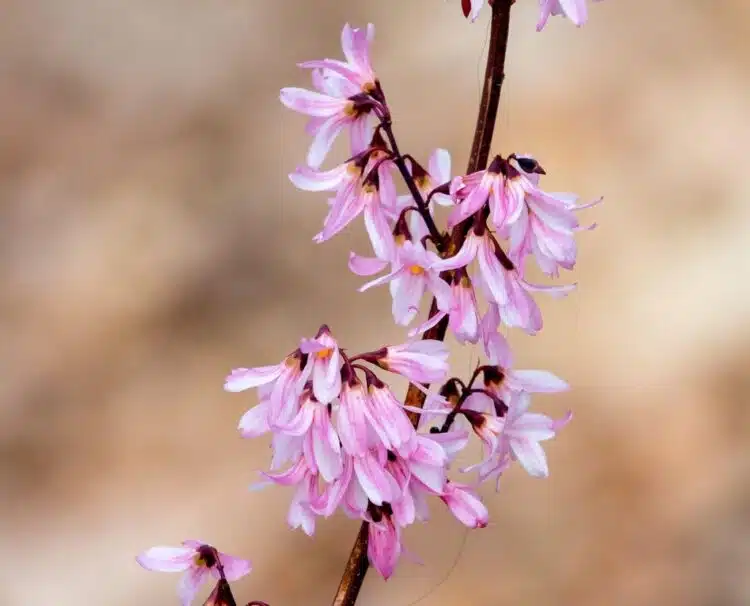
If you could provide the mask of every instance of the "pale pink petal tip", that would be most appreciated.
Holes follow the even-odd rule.
[[[144,568],[151,571],[168,572],[176,572],[188,569],[191,565],[195,550],[189,547],[173,547],[157,546],[149,549],[136,557],[136,561]]]
[[[223,566],[225,575],[228,581],[235,581],[245,576],[251,572],[252,566],[250,561],[237,557],[224,554],[220,554],[220,559]]]

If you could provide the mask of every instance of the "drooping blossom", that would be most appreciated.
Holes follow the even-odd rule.
[[[342,46],[346,61],[328,59],[303,62],[300,67],[312,69],[314,91],[293,87],[281,89],[280,98],[284,105],[293,110],[311,117],[306,131],[314,137],[307,158],[307,163],[315,169],[321,165],[331,148],[336,137],[345,129],[349,129],[352,154],[356,154],[368,147],[372,134],[371,113],[376,110],[384,111],[378,82],[370,63],[369,47],[374,35],[374,27],[370,24],[365,31],[346,25],[342,31]]]
[[[184,572],[178,585],[178,593],[182,606],[190,606],[201,585],[210,578],[221,579],[223,574],[224,578],[229,581],[234,581],[248,574],[251,570],[251,563],[247,560],[225,554],[209,544],[194,540],[185,540],[180,547],[171,547],[159,546],[148,549],[136,558],[137,562],[144,568],[151,571],[172,572]]]
[[[439,323],[444,317],[448,316],[448,328],[460,344],[477,343],[481,334],[481,329],[477,297],[472,281],[467,271],[462,267],[453,272],[450,288],[450,302],[448,306],[438,303],[437,312],[425,322],[409,332],[409,338],[423,333]]]
[[[540,0],[540,17],[537,26],[537,31],[541,31],[545,26],[550,15],[563,15],[579,27],[585,24],[588,18],[587,0]],[[592,0],[596,2],[602,0]]]
[[[447,373],[448,367],[447,360],[449,353],[445,344],[440,341],[427,339],[411,342],[396,346],[390,346],[383,349],[376,361],[378,365],[385,369],[403,376],[415,383],[430,384],[444,379]]]
[[[568,412],[562,419],[555,420],[543,414],[528,412],[531,396],[526,392],[517,392],[507,403],[508,407],[498,447],[492,455],[478,466],[480,481],[484,481],[500,474],[508,467],[511,461],[516,460],[532,477],[547,477],[549,473],[546,456],[540,442],[553,438],[572,418],[572,413]]]
[[[364,215],[365,226],[376,254],[386,259],[391,259],[393,248],[393,238],[389,219],[397,202],[396,187],[392,176],[393,164],[388,151],[375,141],[372,145],[346,162],[328,171],[320,171],[302,165],[289,175],[290,180],[299,188],[308,191],[331,191],[336,193],[329,201],[329,210],[323,224],[323,228],[314,238],[314,242],[323,243],[342,231],[360,215]]]
[[[451,482],[447,482],[440,498],[444,501],[456,518],[462,523],[470,528],[483,528],[487,526],[489,518],[489,514],[486,507],[477,496],[475,492],[468,485]]]
[[[270,386],[263,392],[266,396],[265,419],[254,419],[259,423],[265,422],[270,425],[288,422],[298,411],[298,397],[301,391],[311,366],[307,366],[304,373],[302,367],[303,358],[301,352],[296,351],[277,365],[252,368],[235,368],[225,380],[224,389],[230,392],[237,392],[266,385]]]
[[[342,362],[337,342],[332,336],[329,328],[323,324],[314,339],[303,339],[300,344],[300,352],[308,355],[308,361],[313,387],[313,393],[319,402],[326,404],[330,402],[339,395],[341,388],[341,378],[340,374]]]
[[[498,305],[502,322],[507,326],[520,328],[530,334],[534,334],[542,328],[542,316],[538,306],[530,292],[543,292],[556,296],[566,295],[576,285],[550,286],[534,285],[523,279],[492,236],[483,225],[479,224],[469,232],[460,250],[452,257],[440,261],[435,267],[440,271],[467,268],[473,261],[477,261],[479,272],[473,275],[473,280],[486,294],[489,300]]]
[[[397,324],[408,325],[418,313],[423,295],[428,292],[437,299],[439,309],[450,309],[452,296],[448,284],[441,279],[439,269],[440,259],[434,252],[427,250],[420,242],[405,241],[398,249],[392,264],[391,272],[364,285],[359,289],[362,292],[372,287],[389,283],[392,297],[392,313]]]
[[[368,532],[368,559],[373,566],[381,575],[384,579],[388,579],[392,574],[403,550],[400,529],[387,514],[380,516],[378,520],[370,521]]]

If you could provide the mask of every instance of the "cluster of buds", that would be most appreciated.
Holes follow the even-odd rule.
[[[595,227],[580,225],[576,213],[601,201],[578,204],[576,195],[544,192],[539,183],[545,171],[531,155],[496,155],[485,170],[451,177],[451,157],[445,149],[435,149],[425,166],[398,148],[387,98],[369,58],[375,28],[358,29],[345,25],[341,38],[344,60],[324,59],[299,64],[311,72],[313,89],[283,88],[279,97],[285,106],[309,117],[307,131],[312,137],[306,163],[289,175],[294,186],[305,191],[328,192],[328,212],[314,241],[326,242],[362,216],[373,252],[369,257],[350,252],[348,266],[355,275],[371,277],[359,290],[389,284],[394,322],[410,327],[408,343],[355,354],[341,347],[325,324],[276,365],[234,369],[223,385],[229,393],[257,389],[258,401],[239,421],[239,432],[248,439],[271,433],[272,459],[257,487],[273,484],[295,488],[287,516],[289,525],[313,536],[318,518],[328,518],[340,509],[348,517],[368,522],[368,559],[385,579],[392,574],[403,550],[403,528],[428,518],[428,498],[437,496],[467,528],[484,528],[488,522],[488,511],[476,491],[484,481],[497,481],[515,460],[533,477],[547,477],[549,468],[540,442],[552,438],[571,418],[570,412],[557,420],[529,410],[531,394],[568,390],[566,383],[548,371],[514,369],[511,351],[501,329],[518,328],[531,336],[542,329],[542,315],[533,295],[538,292],[564,297],[575,285],[535,285],[525,278],[529,260],[550,278],[575,268],[577,232]],[[235,604],[228,582],[249,573],[250,564],[198,541],[186,541],[181,548],[154,547],[137,559],[148,570],[185,571],[179,590],[183,605],[190,605],[199,586],[211,576],[218,582],[206,605]],[[458,343],[481,346],[486,359],[466,381],[449,375],[448,350],[441,340],[416,338],[442,324]],[[564,14],[579,26],[587,19],[585,0],[541,0],[540,30],[551,14]],[[482,442],[481,460],[457,470],[471,479],[462,482],[448,477],[452,463],[473,434]],[[417,407],[399,399],[390,388],[386,372],[406,378],[423,396]],[[327,170],[321,168],[338,135],[348,134],[351,155],[344,163]],[[463,13],[474,21],[485,2],[481,0],[462,0]],[[437,228],[436,206],[448,209],[447,232]],[[429,315],[415,323],[427,295],[433,300]],[[409,194],[398,194],[397,175],[404,181]]]

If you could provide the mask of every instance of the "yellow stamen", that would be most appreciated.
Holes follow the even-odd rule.
[[[329,358],[332,354],[334,349],[330,348],[326,348],[314,353],[316,354],[314,355],[319,359],[325,359]]]
[[[409,269],[409,270],[412,275],[420,275],[424,274],[424,268],[420,266],[416,265],[412,265]]]

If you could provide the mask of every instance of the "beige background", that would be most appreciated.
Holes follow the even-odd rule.
[[[254,560],[255,572],[236,586],[240,597],[265,599],[273,606],[329,604],[357,526],[341,516],[320,524],[314,541],[285,527],[286,489],[248,494],[246,487],[268,460],[267,440],[240,441],[234,425],[253,398],[222,393],[222,377],[233,366],[273,363],[325,320],[351,349],[372,348],[404,336],[390,321],[387,288],[361,295],[345,264],[348,250],[367,251],[361,225],[322,247],[310,242],[325,213],[324,196],[296,192],[285,178],[308,148],[301,118],[279,106],[278,88],[309,83],[294,62],[337,54],[341,24],[376,22],[375,64],[392,106],[402,147],[422,158],[436,145],[452,150],[457,167],[465,166],[480,86],[488,14],[472,27],[461,19],[457,1],[137,0],[3,0],[0,27],[0,263],[2,330],[0,341],[0,605],[173,605],[176,577],[143,572],[132,558],[145,547],[197,537]],[[537,399],[539,407],[555,416],[572,407],[577,418],[548,448],[552,477],[538,482],[515,468],[497,495],[485,487],[493,524],[469,536],[435,504],[435,521],[407,532],[408,546],[426,561],[423,567],[405,562],[390,582],[368,577],[361,605],[573,605],[746,606],[750,601],[750,253],[750,191],[746,163],[750,149],[750,4],[745,0],[612,0],[592,7],[590,24],[580,30],[556,18],[542,35],[535,33],[536,1],[519,0],[513,14],[509,66],[494,150],[533,152],[547,169],[546,188],[606,197],[606,205],[586,213],[601,229],[582,235],[576,295],[562,301],[542,301],[547,327],[537,339],[513,334],[520,367],[549,368],[575,386],[568,396]],[[463,375],[477,358],[457,349],[453,368]]]

